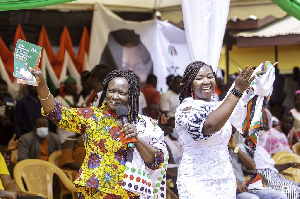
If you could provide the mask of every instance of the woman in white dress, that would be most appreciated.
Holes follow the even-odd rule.
[[[252,68],[248,67],[240,71],[236,79],[234,88],[229,91],[230,92],[222,103],[217,102],[212,99],[216,83],[215,74],[210,66],[200,61],[196,61],[187,66],[181,85],[182,89],[179,96],[181,102],[180,106],[176,109],[176,131],[178,132],[181,145],[183,148],[183,156],[179,168],[179,172],[177,182],[180,198],[189,199],[204,199],[235,198],[236,194],[236,181],[230,161],[227,145],[231,134],[231,124],[228,120],[244,91],[248,88],[254,77],[250,78],[253,72]]]

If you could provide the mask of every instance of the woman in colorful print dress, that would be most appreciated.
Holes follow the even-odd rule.
[[[179,135],[179,139],[180,143],[183,148],[183,155],[180,163],[177,181],[178,190],[180,198],[187,199],[221,199],[225,198],[228,199],[236,198],[236,181],[230,160],[227,146],[231,135],[231,124],[228,120],[244,91],[248,88],[254,77],[251,78],[253,70],[249,67],[247,67],[239,73],[236,79],[234,87],[222,103],[212,100],[212,96],[214,93],[216,82],[215,78],[216,76],[212,69],[212,67],[199,60],[188,65],[184,73],[182,84],[182,89],[179,95],[181,103],[176,110],[175,119],[176,119],[175,128]]]
[[[37,89],[41,104],[43,108],[42,112],[53,122],[59,127],[69,131],[82,134],[86,150],[86,156],[82,165],[74,182],[78,188],[78,197],[91,199],[96,198],[165,198],[165,172],[168,154],[163,139],[163,133],[154,120],[142,115],[138,115],[140,86],[139,80],[136,74],[128,70],[117,70],[113,71],[107,75],[103,83],[103,94],[100,99],[102,106],[98,108],[97,107],[79,108],[70,108],[62,107],[61,103],[51,95],[44,78],[40,69],[30,71],[35,75],[38,84]],[[122,144],[120,135],[123,134],[127,140],[134,137],[139,141],[135,145],[142,164],[146,166],[144,172],[137,168],[130,168],[130,172],[143,175],[147,171],[152,181],[147,183],[147,187],[139,187],[140,183],[146,184],[146,180],[140,180],[141,178],[134,175],[127,175],[128,169],[125,165],[126,161],[127,148],[127,144]],[[117,119],[116,110],[120,106],[128,106],[130,122],[122,126],[121,120]],[[134,190],[132,192],[124,188],[128,179],[133,180],[126,184]],[[145,192],[150,192],[150,187],[153,191],[154,195],[142,194]],[[137,159],[137,155],[132,157]]]

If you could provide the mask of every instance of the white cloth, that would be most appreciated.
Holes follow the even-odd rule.
[[[221,130],[210,136],[206,136],[202,134],[203,125],[208,115],[218,107],[219,103],[215,102],[205,102],[201,100],[194,100],[191,98],[186,98],[176,110],[176,121],[175,126],[178,133],[180,143],[183,148],[183,156],[179,168],[177,183],[180,198],[196,199],[200,198],[205,199],[225,199],[235,198],[236,194],[236,181],[231,163],[227,145],[230,138],[232,129],[229,121],[228,120]],[[192,108],[186,111],[190,107]]]
[[[179,95],[172,91],[173,90],[168,90],[168,91],[162,94],[161,97],[161,110],[163,111],[167,111],[168,113],[167,115],[170,117],[175,117],[175,113],[176,109],[180,104]]]
[[[214,71],[216,72],[222,46],[229,8],[230,0],[182,0],[182,8],[185,31],[190,54],[192,61],[202,61],[212,66]]]

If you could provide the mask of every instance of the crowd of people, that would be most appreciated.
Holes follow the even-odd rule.
[[[142,198],[153,195],[157,198],[166,198],[166,189],[170,190],[181,198],[199,198],[199,193],[205,198],[283,198],[296,199],[300,197],[300,184],[284,177],[280,172],[289,168],[300,169],[300,161],[283,164],[276,164],[272,156],[281,151],[293,152],[292,147],[300,142],[300,107],[299,68],[294,68],[292,77],[285,77],[279,74],[279,69],[275,65],[275,76],[274,89],[269,102],[261,110],[262,118],[255,151],[248,136],[244,136],[234,127],[236,123],[243,123],[242,118],[237,119],[232,116],[241,114],[242,110],[236,111],[235,108],[248,88],[256,77],[253,68],[247,67],[235,74],[230,75],[226,85],[222,77],[217,76],[211,66],[197,60],[188,65],[183,75],[170,75],[165,79],[169,89],[163,94],[156,90],[157,78],[154,74],[148,75],[145,85],[141,85],[139,78],[134,72],[127,70],[115,70],[109,66],[101,64],[97,65],[90,71],[84,71],[81,75],[82,91],[78,92],[75,79],[67,75],[57,93],[51,92],[40,70],[29,70],[36,77],[37,87],[27,85],[24,98],[15,100],[8,94],[6,82],[0,78],[0,149],[1,153],[0,158],[0,196],[9,198],[28,197],[18,193],[9,172],[13,166],[10,162],[12,150],[18,150],[16,160],[37,159],[48,161],[50,155],[55,151],[62,150],[58,166],[72,171],[74,182],[78,189],[78,198]],[[127,123],[120,117],[118,107],[127,107]],[[128,141],[135,145],[127,145]],[[136,168],[139,172],[135,173]]]

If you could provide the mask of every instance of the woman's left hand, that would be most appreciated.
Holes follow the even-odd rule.
[[[124,134],[125,138],[126,139],[130,139],[137,136],[137,131],[135,125],[128,123],[124,125],[123,126],[123,127],[121,131],[120,132]]]

